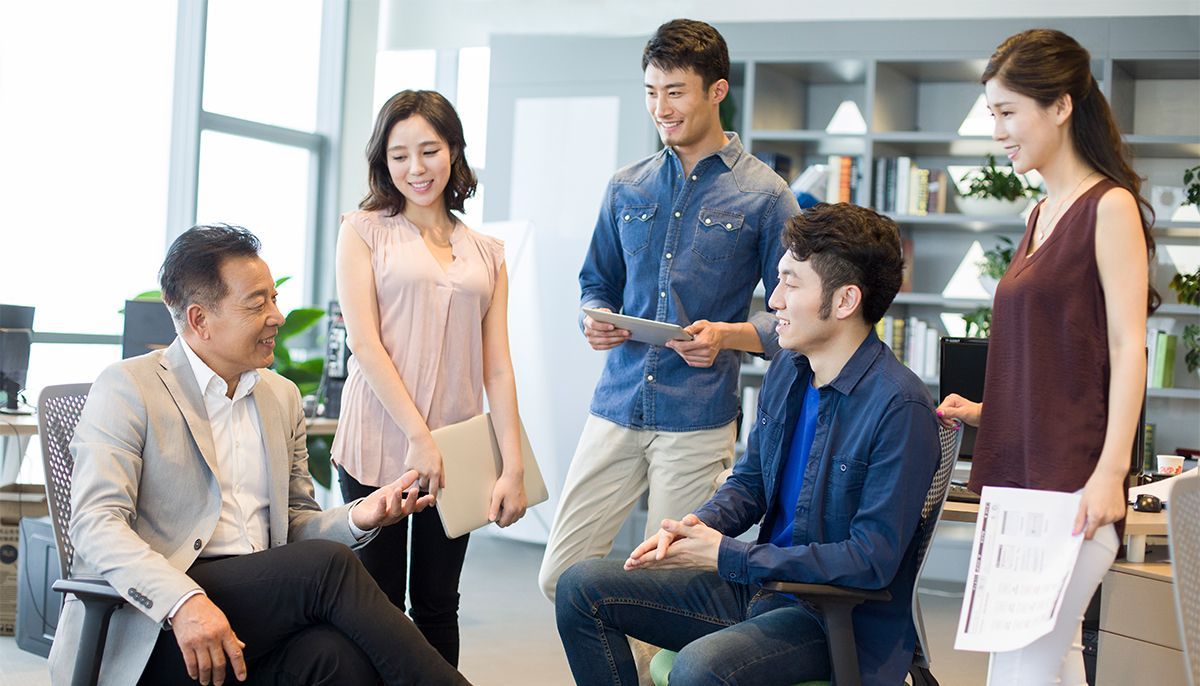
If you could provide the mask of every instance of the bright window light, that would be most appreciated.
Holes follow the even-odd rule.
[[[305,279],[306,230],[308,213],[310,154],[307,150],[205,130],[201,137],[197,215],[198,224],[220,222],[244,226],[262,241],[262,255],[276,280],[286,275],[292,277],[279,291],[278,305],[285,314],[295,307],[311,305]]]
[[[374,98],[374,106],[371,115],[373,119],[387,100],[402,90],[436,90],[436,67],[437,57],[436,50],[430,49],[421,50],[402,50],[378,52],[376,56]]]
[[[485,167],[486,158],[490,49],[486,47],[463,48],[459,52],[456,103],[456,108],[464,127],[464,131],[467,148],[467,159],[473,168],[481,169]]]
[[[24,2],[0,2],[0,230],[4,271],[0,281],[0,302],[36,306],[34,325],[37,331],[116,335],[123,329],[120,311],[126,298],[157,287],[157,273],[167,246],[165,225],[174,73],[176,3],[157,0],[128,0],[118,12],[108,3]],[[90,356],[87,345],[66,345],[38,353],[30,368],[30,384],[48,369],[69,364],[71,356]],[[103,369],[91,365],[69,380],[89,381]],[[128,17],[137,17],[137,31],[131,31]]]
[[[866,122],[860,110],[855,102],[851,100],[845,100],[839,106],[825,129],[826,133],[833,134],[865,134],[867,130]]]
[[[209,0],[204,71],[204,110],[298,130],[314,131],[316,124],[322,9],[322,0],[291,0],[286,3]]]

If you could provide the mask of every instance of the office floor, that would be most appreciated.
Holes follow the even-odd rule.
[[[535,581],[543,547],[477,535],[471,542],[462,584],[462,671],[476,686],[559,686],[572,684],[563,650],[557,636],[552,607],[539,593]],[[961,596],[961,585],[937,583],[924,590],[922,598],[935,674],[944,686],[971,686],[983,684],[987,658],[978,654],[956,653],[951,649]],[[18,649],[12,637],[0,637],[0,686],[49,686],[44,659]]]

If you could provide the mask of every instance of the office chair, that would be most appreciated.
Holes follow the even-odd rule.
[[[58,552],[61,579],[53,584],[53,590],[66,594],[74,594],[84,605],[85,615],[78,655],[71,682],[73,686],[90,686],[97,683],[110,619],[113,613],[125,604],[125,600],[103,578],[72,578],[70,574],[75,552],[69,534],[71,515],[71,484],[74,461],[69,446],[89,391],[91,384],[71,384],[45,387],[39,398],[38,417],[39,433],[42,449],[48,504]]]
[[[1185,663],[1190,686],[1200,686],[1200,474],[1187,478],[1175,477],[1175,482],[1169,494],[1168,521],[1169,546],[1173,569],[1174,581],[1173,587],[1180,634],[1183,640]]]
[[[762,586],[766,590],[802,596],[820,609],[826,620],[828,645],[832,670],[839,686],[861,686],[861,678],[851,617],[854,607],[864,602],[882,602],[891,599],[889,591],[859,589],[826,585],[771,581]],[[924,651],[925,633],[916,585],[921,577],[927,551],[940,516],[962,440],[963,432],[961,426],[954,429],[939,428],[940,458],[928,491],[918,528],[918,571],[914,585],[912,607],[917,639],[910,671],[912,686],[939,686],[931,672],[928,658]],[[677,653],[663,649],[651,660],[650,673],[655,686],[668,686],[670,671]],[[809,681],[794,686],[829,686],[829,681]]]

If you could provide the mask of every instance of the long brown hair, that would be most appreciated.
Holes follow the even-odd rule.
[[[1089,52],[1069,35],[1053,29],[1032,29],[1010,36],[999,45],[989,60],[981,78],[983,84],[997,77],[1008,88],[1032,99],[1047,108],[1065,94],[1072,99],[1071,136],[1075,149],[1091,167],[1131,193],[1137,202],[1149,260],[1156,253],[1152,229],[1155,211],[1140,193],[1142,181],[1128,161],[1130,156],[1109,105],[1092,74]],[[1162,301],[1153,284],[1148,284],[1148,312],[1153,313]]]
[[[475,175],[466,161],[464,152],[466,143],[461,122],[454,108],[439,92],[422,90],[405,90],[394,95],[384,104],[379,113],[366,152],[369,168],[369,192],[360,203],[360,209],[371,211],[386,211],[389,216],[394,216],[404,209],[405,199],[393,182],[387,166],[387,140],[394,125],[415,115],[422,116],[449,145],[451,157],[450,178],[442,194],[447,214],[453,211],[463,212],[465,200],[474,195],[477,183]]]

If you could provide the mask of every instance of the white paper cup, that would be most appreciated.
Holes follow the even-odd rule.
[[[1176,455],[1157,455],[1156,459],[1157,469],[1157,473],[1161,475],[1179,475],[1182,471],[1184,457]]]

